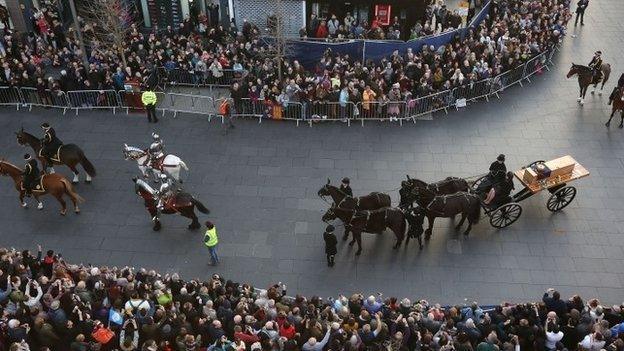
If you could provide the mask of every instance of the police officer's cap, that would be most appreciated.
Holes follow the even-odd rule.
[[[342,183],[347,184],[351,183],[350,182],[350,179],[348,177],[344,177],[342,180]]]
[[[46,122],[44,123],[43,124],[42,122],[41,127],[45,129],[50,128],[50,125]]]
[[[600,56],[602,53],[600,50],[598,51],[596,51],[595,54],[596,55]]]
[[[334,230],[335,229],[333,225],[328,225],[325,230],[328,233],[332,233]]]
[[[26,160],[30,160],[31,158],[30,153],[29,155],[28,153],[24,155],[24,159]]]
[[[505,156],[504,154],[500,154],[497,158],[498,161],[504,162],[505,160]]]

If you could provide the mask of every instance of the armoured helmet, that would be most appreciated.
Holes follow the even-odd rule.
[[[155,140],[160,140],[160,138],[159,134],[158,134],[154,132],[152,134],[152,138]]]

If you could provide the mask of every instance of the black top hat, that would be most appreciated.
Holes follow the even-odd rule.
[[[342,180],[342,183],[347,184],[351,183],[350,182],[350,179],[348,177],[344,177]]]
[[[505,156],[504,154],[500,154],[497,158],[498,161],[500,161],[504,162],[505,160]]]
[[[44,123],[43,124],[42,122],[41,127],[45,129],[50,128],[50,125],[46,122]]]
[[[28,153],[24,155],[24,159],[26,160],[30,160],[31,158],[30,153],[29,155]]]
[[[328,225],[325,230],[325,232],[330,233],[332,233],[334,230],[335,229],[333,225]]]

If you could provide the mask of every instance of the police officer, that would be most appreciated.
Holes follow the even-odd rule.
[[[601,55],[601,51],[596,51],[592,59],[588,65],[593,71],[593,75],[594,79],[598,74],[601,74],[601,69],[603,61],[602,62]]]
[[[327,259],[327,264],[330,268],[334,266],[335,255],[337,254],[337,239],[334,233],[334,226],[328,225],[325,230],[323,237],[325,244],[325,251]]]
[[[613,101],[618,90],[624,88],[624,72],[620,77],[618,81],[617,85],[613,90],[609,97],[609,100],[608,105],[612,105],[611,104]]]
[[[157,123],[158,121],[155,111],[155,106],[157,102],[157,97],[150,87],[146,87],[148,88],[142,93],[141,98],[147,113],[148,123],[152,123],[150,122]]]
[[[350,180],[348,177],[344,177],[342,180],[340,187],[340,191],[341,191],[345,194],[351,197],[353,197],[353,193],[351,188],[350,185]]]
[[[58,150],[63,144],[61,140],[57,137],[54,129],[47,123],[42,123],[41,126],[44,132],[44,135],[42,139],[42,155],[46,161],[46,168],[53,167],[53,162],[51,158]]]
[[[23,185],[25,192],[27,196],[31,196],[33,188],[37,183],[40,176],[40,171],[36,160],[32,158],[29,154],[25,154],[24,159],[26,162],[23,173],[22,172],[23,178]]]
[[[581,25],[584,25],[584,15],[585,11],[588,6],[589,2],[589,0],[579,0],[577,3],[576,14],[575,22],[575,26],[578,24],[579,16],[581,20]]]

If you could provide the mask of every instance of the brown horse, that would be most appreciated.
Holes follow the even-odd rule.
[[[38,209],[43,209],[43,204],[38,198],[43,195],[50,194],[55,197],[62,207],[60,214],[66,215],[66,203],[63,198],[63,195],[68,195],[73,203],[75,213],[80,213],[78,203],[84,202],[84,199],[77,194],[73,189],[72,184],[63,176],[55,173],[42,175],[38,185],[32,192],[33,196],[38,203]],[[16,190],[18,191],[20,204],[23,208],[27,208],[27,203],[24,202],[25,190],[22,186],[22,176],[23,170],[16,166],[4,161],[0,161],[0,175],[9,176],[14,180]]]
[[[76,144],[65,144],[59,149],[57,157],[50,157],[55,164],[62,164],[68,166],[74,174],[74,177],[71,183],[78,183],[79,179],[79,173],[76,167],[80,163],[87,174],[85,182],[89,184],[96,175],[96,171],[93,165],[86,157],[81,149]],[[34,150],[35,154],[42,164],[44,171],[46,168],[46,159],[40,155],[40,153],[42,146],[41,141],[36,137],[26,132],[21,128],[20,132],[15,132],[17,141],[20,145],[29,145]]]
[[[192,220],[192,222],[188,227],[189,230],[195,230],[200,228],[200,224],[194,210],[195,206],[202,213],[207,214],[210,212],[201,202],[188,193],[180,192],[175,195],[171,202],[166,203],[163,210],[161,212],[165,214],[173,214],[178,213],[183,216]],[[144,204],[151,216],[154,223],[153,230],[158,232],[161,228],[161,223],[158,216],[156,193],[156,191],[144,181],[135,177],[132,179],[135,184],[135,192],[144,200]]]
[[[592,68],[585,66],[572,63],[572,66],[566,76],[568,78],[578,74],[578,81],[580,93],[577,101],[582,105],[584,104],[584,100],[588,87],[593,84],[594,88],[591,93],[594,94],[597,84],[602,83],[599,93],[599,95],[602,95],[602,91],[605,84],[608,80],[610,76],[611,70],[610,64],[606,63],[602,64],[601,69],[601,74],[594,76]]]
[[[618,89],[615,94],[612,103],[612,112],[609,119],[605,124],[608,128],[610,125],[610,123],[616,111],[621,111],[621,121],[619,125],[619,129],[624,127],[624,89]]]
[[[404,214],[401,210],[389,207],[376,210],[360,210],[348,209],[332,206],[321,218],[325,222],[339,218],[346,226],[349,225],[353,234],[353,239],[349,244],[351,247],[357,240],[358,248],[355,255],[360,255],[362,250],[361,237],[362,232],[381,234],[386,228],[390,228],[395,235],[397,241],[393,248],[395,249],[399,248],[404,238],[407,227]]]

